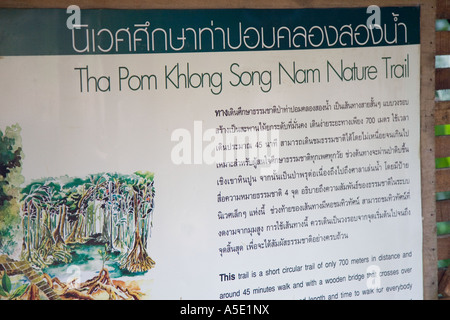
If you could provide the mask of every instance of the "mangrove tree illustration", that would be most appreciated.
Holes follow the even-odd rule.
[[[85,177],[69,177],[47,178],[31,182],[22,189],[22,226],[23,232],[22,259],[42,268],[55,263],[69,263],[71,259],[70,246],[76,244],[86,245],[93,244],[104,244],[109,253],[119,253],[120,261],[120,268],[133,273],[147,271],[155,265],[155,261],[151,259],[146,250],[152,226],[155,192],[153,174],[148,172],[136,172],[128,175],[113,173],[92,174]]]

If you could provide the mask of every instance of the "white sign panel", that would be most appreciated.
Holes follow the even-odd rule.
[[[71,14],[59,10],[27,11],[3,10],[1,14],[8,17],[10,31],[0,45],[1,131],[13,128],[21,140],[21,206],[17,248],[8,250],[11,258],[28,261],[52,277],[69,283],[75,269],[79,285],[103,274],[124,285],[142,299],[422,299],[422,243],[419,136],[420,72],[419,7],[400,8],[382,8],[380,17],[366,13],[366,9],[137,11],[75,10]],[[13,36],[16,31],[26,40],[24,18],[42,15],[55,17],[56,30],[41,26],[40,38],[29,42]],[[72,290],[103,300],[112,296],[85,292],[77,285]]]

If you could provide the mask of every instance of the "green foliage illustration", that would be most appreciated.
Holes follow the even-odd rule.
[[[28,282],[24,284],[18,284],[14,289],[9,277],[6,272],[4,272],[2,277],[0,289],[0,298],[5,298],[11,300],[12,300],[21,296],[26,292],[29,286]]]
[[[20,186],[24,181],[21,171],[21,166],[23,157],[21,137],[20,135],[21,129],[19,125],[15,125],[6,128],[5,132],[0,131],[0,253],[8,254],[12,254],[17,242],[17,236],[20,225]]]

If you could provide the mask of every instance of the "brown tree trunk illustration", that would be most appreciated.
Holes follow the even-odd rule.
[[[28,289],[25,296],[25,300],[40,300],[39,294],[39,290],[37,286],[35,284],[31,284]]]
[[[62,212],[60,212],[58,224],[53,232],[53,237],[55,241],[55,247],[58,248],[65,244],[65,242],[61,234],[61,232],[62,226],[65,220],[66,215],[66,211],[65,206],[62,208]]]
[[[131,272],[144,272],[149,270],[154,267],[155,261],[150,258],[147,253],[143,245],[139,230],[137,198],[135,193],[134,198],[134,213],[135,233],[133,247],[123,262],[120,267],[123,269],[126,269]]]
[[[80,217],[78,217],[78,218],[75,222],[72,228],[72,230],[69,236],[67,237],[66,242],[67,243],[74,243],[76,242],[75,239],[78,229],[78,228]]]

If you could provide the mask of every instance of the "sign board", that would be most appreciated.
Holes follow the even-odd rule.
[[[420,7],[296,9],[148,10],[82,10],[73,5],[67,9],[0,9],[0,85],[2,96],[0,125],[11,159],[5,166],[17,194],[7,200],[21,206],[11,241],[3,241],[3,252],[15,260],[25,260],[70,287],[71,299],[89,294],[98,300],[112,297],[101,290],[88,293],[81,289],[88,280],[106,276],[122,285],[121,297],[148,299],[421,299],[423,295],[420,148]]]

